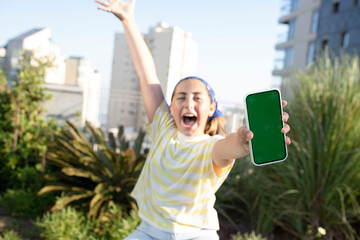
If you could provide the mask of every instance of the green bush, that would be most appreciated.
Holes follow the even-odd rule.
[[[42,229],[41,236],[47,240],[80,240],[84,239],[91,240],[105,240],[110,239],[117,240],[121,240],[134,231],[139,224],[140,220],[133,210],[130,216],[124,214],[120,207],[112,206],[110,211],[100,219],[96,220],[91,217],[86,217],[84,213],[78,211],[68,206],[60,211],[46,213],[41,219],[37,219],[36,225]]]
[[[37,192],[44,186],[44,180],[41,172],[34,167],[23,167],[25,168],[20,168],[13,172],[12,176],[14,177],[10,181],[10,185],[14,188],[8,189],[0,195],[0,205],[4,207],[8,212],[15,216],[26,217],[31,216],[35,216],[44,213],[53,203],[54,205],[55,196],[54,194],[50,194],[46,196],[37,196]]]
[[[20,235],[15,232],[11,230],[10,231],[6,231],[3,235],[4,236],[0,236],[0,240],[20,240],[22,239]]]
[[[67,240],[71,239],[75,240],[90,239],[96,239],[93,230],[95,227],[95,223],[90,219],[86,218],[84,214],[75,210],[75,209],[69,207],[59,211],[53,212],[49,212],[45,213],[42,219],[38,219],[35,224],[42,229],[41,236],[48,240]]]
[[[43,213],[54,201],[53,199],[54,195],[48,196],[37,196],[37,192],[35,191],[20,189],[7,189],[5,193],[0,197],[0,205],[13,215],[13,216],[26,217],[36,216]]]
[[[5,193],[0,197],[0,205],[2,206],[13,215],[16,216],[22,216],[20,217],[36,215],[38,213],[38,209],[35,207],[36,199],[36,193],[29,191],[21,189],[7,189]]]
[[[0,153],[2,164],[7,166],[13,170],[20,167],[31,166],[41,162],[45,156],[49,142],[51,142],[51,136],[57,127],[55,122],[43,118],[44,104],[51,97],[42,85],[45,81],[46,69],[52,65],[51,60],[47,57],[37,58],[33,52],[25,51],[19,59],[19,70],[16,76],[11,78],[7,79],[4,73],[0,70]],[[10,89],[7,84],[12,86]],[[6,187],[11,188],[11,186]]]
[[[42,167],[39,164],[33,167],[27,166],[23,168],[18,168],[12,171],[13,173],[10,180],[10,184],[11,188],[16,189],[30,189],[36,191],[38,191],[43,185],[43,179],[42,174],[39,169]]]
[[[319,235],[319,228],[324,239],[360,239],[359,234],[356,229],[360,221],[360,174],[360,73],[359,58],[345,55],[340,58],[330,58],[326,56],[318,60],[309,73],[299,73],[291,84],[294,97],[289,100],[289,105],[286,110],[290,115],[290,120],[292,144],[289,148],[289,158],[283,163],[262,167],[255,171],[257,180],[250,187],[256,194],[251,214],[258,219],[257,230],[267,233],[273,231],[277,226],[298,238],[313,239]],[[264,228],[261,216],[264,216],[270,224]]]
[[[127,236],[134,231],[141,221],[135,212],[136,211],[131,211],[129,216],[125,213],[119,206],[113,205],[110,210],[107,214],[97,221],[97,227],[94,231],[102,236],[102,239],[107,239],[122,240]]]
[[[267,239],[261,236],[262,235],[258,235],[254,232],[249,233],[251,234],[245,233],[243,236],[241,233],[237,233],[237,234],[232,236],[231,240],[265,240]]]

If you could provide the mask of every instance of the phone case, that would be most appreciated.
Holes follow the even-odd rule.
[[[254,138],[249,141],[250,154],[252,163],[257,166],[261,166],[285,161],[288,155],[287,147],[285,143],[285,134],[281,133],[281,128],[283,128],[284,124],[281,119],[283,112],[281,100],[281,92],[277,89],[271,89],[265,91],[253,92],[246,95],[244,99],[246,124],[248,128],[254,133]],[[253,117],[249,122],[249,113]],[[254,157],[254,147],[257,151]],[[248,112],[248,108],[252,110]],[[256,132],[252,131],[256,128]],[[254,125],[253,130],[251,125]],[[259,101],[255,103],[257,99]]]

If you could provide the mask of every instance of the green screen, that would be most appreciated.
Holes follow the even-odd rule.
[[[256,164],[262,164],[281,160],[285,159],[287,154],[284,139],[284,135],[281,131],[283,126],[282,119],[280,96],[278,90],[269,91],[248,95],[246,99],[249,129],[253,132],[254,136],[251,142],[253,155],[253,159]]]

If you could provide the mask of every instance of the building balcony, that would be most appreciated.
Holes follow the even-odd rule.
[[[279,44],[281,44],[288,41],[288,32],[281,32],[283,33],[279,33],[277,36],[277,42],[276,40],[277,44],[276,42],[277,46]]]
[[[292,48],[288,49],[278,50],[275,52],[274,67],[272,73],[272,75],[277,76],[283,76],[288,74],[289,73],[292,66],[292,57],[293,53]]]
[[[290,40],[276,44],[275,47],[276,50],[280,50],[288,48],[293,47],[294,43],[294,39],[292,39]]]
[[[293,11],[295,12],[291,12],[287,15],[280,17],[278,21],[281,24],[289,24],[289,22],[293,19],[295,19],[297,15],[297,11]]]
[[[285,67],[287,68],[279,69],[275,69],[272,71],[272,75],[275,76],[279,76],[283,77],[285,76],[289,76],[292,71],[290,67]]]
[[[299,0],[283,0],[282,5],[280,11],[280,17],[279,22],[282,23],[287,23],[293,18],[295,14],[294,13],[298,8],[299,4]]]

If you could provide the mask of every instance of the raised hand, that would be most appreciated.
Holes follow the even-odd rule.
[[[134,8],[136,0],[130,0],[129,2],[125,2],[120,0],[112,0],[104,1],[96,0],[94,1],[98,3],[103,6],[98,7],[99,10],[101,10],[112,13],[122,21],[126,21],[134,15]]]

